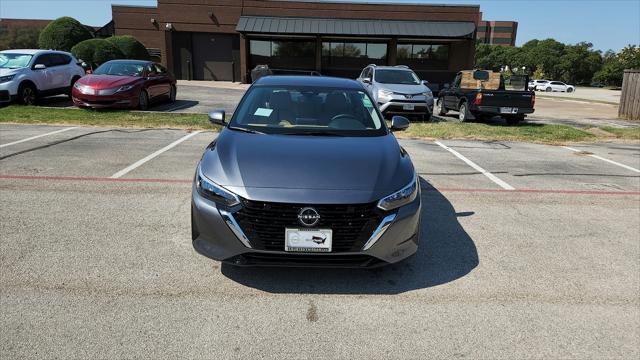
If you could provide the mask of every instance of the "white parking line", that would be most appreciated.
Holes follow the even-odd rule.
[[[147,162],[148,161],[169,150],[176,146],[182,142],[187,140],[192,137],[202,132],[203,131],[196,131],[189,134],[179,139],[159,150],[141,159],[127,167],[113,174],[110,178],[119,178]]]
[[[13,142],[0,145],[0,149],[1,148],[21,143],[25,142],[39,138],[64,132],[78,128],[79,127],[71,127],[67,128],[43,134],[34,136]]]
[[[438,141],[435,141],[436,144],[448,151],[463,161],[468,165],[481,173],[501,187],[506,190],[515,190],[515,188],[479,166],[456,151]]]
[[[588,156],[607,162],[618,166],[635,172],[640,174],[640,170],[617,162],[612,160],[607,159],[593,154],[585,154]],[[581,152],[581,150],[566,146],[562,146],[563,148],[576,152]]]

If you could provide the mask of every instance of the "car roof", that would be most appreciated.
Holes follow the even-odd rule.
[[[363,89],[361,84],[355,80],[344,78],[325,76],[313,76],[291,75],[275,75],[273,76],[265,76],[258,79],[254,84],[258,86],[300,86],[323,87],[330,87],[361,90]]]
[[[408,67],[400,66],[373,66],[372,68],[375,70],[390,70],[409,71],[414,71]]]
[[[23,54],[34,55],[42,53],[60,53],[68,55],[72,55],[71,54],[67,52],[54,50],[36,49],[12,49],[10,50],[5,50],[0,52],[5,53],[16,53]]]
[[[141,60],[123,59],[118,59],[114,60],[110,60],[104,63],[115,63],[134,64],[144,64],[153,63],[152,61],[146,60]]]

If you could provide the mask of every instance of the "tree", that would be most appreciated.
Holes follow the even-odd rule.
[[[552,39],[539,40],[535,39],[526,43],[521,47],[510,47],[482,44],[478,44],[476,50],[476,68],[498,70],[507,66],[513,69],[525,66],[528,72],[536,78],[545,78],[573,83],[585,81],[591,81],[592,75],[602,67],[603,59],[602,53],[592,49],[592,44],[584,42],[573,45],[564,44]]]
[[[70,17],[61,17],[51,22],[41,31],[38,43],[40,48],[66,51],[70,51],[73,46],[85,40],[93,38],[93,36],[86,27],[76,20]]]
[[[614,54],[610,51],[606,52],[604,56],[604,64],[601,69],[594,76],[593,80],[599,82],[603,82],[609,85],[620,86],[622,85],[624,69],[640,69],[640,48],[633,45],[629,45],[621,50],[618,54]]]
[[[89,64],[94,68],[107,61],[111,60],[124,58],[124,54],[115,46],[110,42],[104,39],[89,39],[81,42],[74,46],[71,51],[75,57]]]
[[[0,27],[0,50],[17,49],[25,49],[38,48],[38,38],[41,30],[40,28],[26,27],[20,27],[12,28]]]
[[[105,39],[108,41],[120,50],[126,59],[145,60],[149,60],[150,56],[145,46],[134,37],[129,35],[124,35],[120,36],[113,36]]]

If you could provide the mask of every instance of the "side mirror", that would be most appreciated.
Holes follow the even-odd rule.
[[[392,117],[391,126],[391,131],[400,131],[404,130],[408,128],[410,124],[409,120],[405,117],[397,115],[396,115]]]
[[[427,86],[429,82],[426,80],[422,80],[421,83],[426,86]]]
[[[449,89],[450,88],[450,84],[448,83],[446,83],[442,86],[444,86],[444,89]]]
[[[365,78],[363,78],[363,82],[369,84],[371,83],[371,78],[367,77]]]
[[[224,126],[226,124],[225,121],[225,111],[221,109],[217,109],[212,111],[208,113],[208,118],[211,123],[215,125],[220,125]]]
[[[46,66],[43,64],[38,64],[34,65],[33,69],[36,70],[41,70],[46,69]]]

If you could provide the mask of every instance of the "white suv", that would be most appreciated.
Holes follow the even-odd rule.
[[[37,98],[61,94],[69,94],[74,83],[85,74],[84,70],[79,66],[78,61],[72,54],[66,52],[46,50],[7,50],[0,52],[0,104],[16,100],[23,104],[29,105],[36,104]]]

